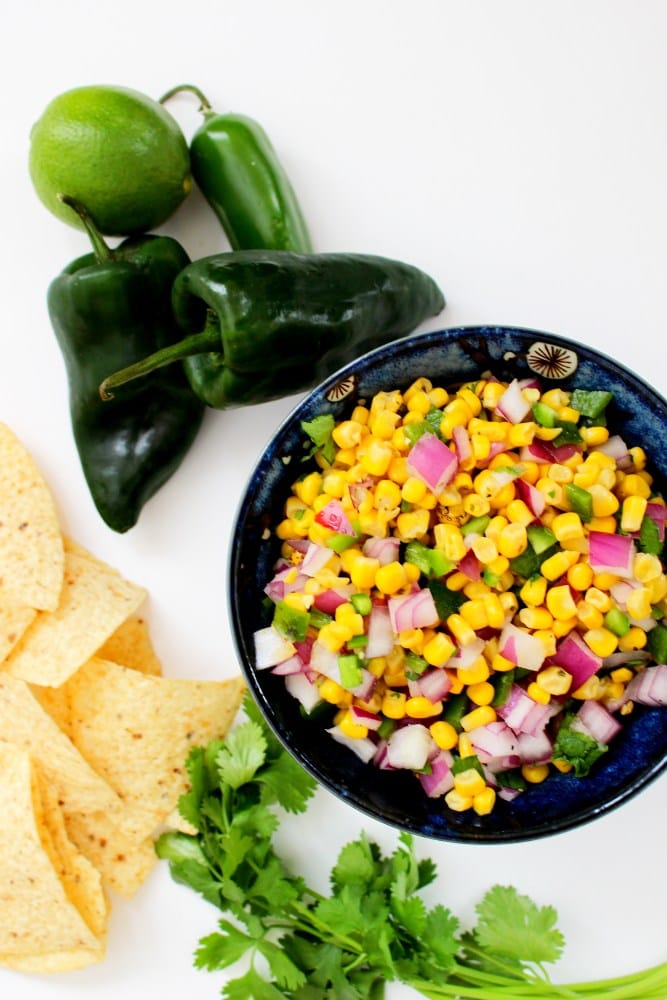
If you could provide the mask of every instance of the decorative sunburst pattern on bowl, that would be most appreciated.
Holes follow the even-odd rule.
[[[543,377],[551,379],[564,379],[573,374],[578,365],[578,357],[574,351],[564,347],[539,341],[531,345],[526,354],[526,360],[530,369]]]
[[[354,374],[335,384],[327,393],[326,397],[329,402],[339,402],[351,394],[356,388],[358,380]]]

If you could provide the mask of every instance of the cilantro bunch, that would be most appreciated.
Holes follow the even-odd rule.
[[[216,931],[200,940],[194,964],[201,969],[222,970],[245,960],[242,972],[223,986],[222,996],[228,1000],[382,1000],[386,982],[401,981],[432,1000],[548,1000],[552,998],[604,998],[610,1000],[664,1000],[667,995],[667,963],[635,975],[603,981],[565,985],[552,984],[544,966],[559,959],[564,944],[553,907],[540,907],[510,886],[493,886],[478,904],[475,928],[462,932],[457,918],[442,904],[428,909],[419,892],[437,878],[433,861],[416,859],[412,837],[402,834],[393,853],[388,857],[364,835],[343,847],[330,874],[330,896],[320,894],[287,869],[273,848],[272,837],[280,821],[280,810],[295,814],[305,811],[316,783],[287,753],[266,726],[249,696],[245,699],[246,720],[222,740],[191,751],[186,764],[192,788],[179,803],[181,815],[196,829],[196,834],[166,833],[156,842],[157,855],[168,860],[173,878],[195,890],[225,914]]]

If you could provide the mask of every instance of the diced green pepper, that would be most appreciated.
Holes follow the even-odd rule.
[[[483,534],[490,522],[490,515],[483,515],[481,516],[472,518],[461,527],[461,530],[464,535],[470,533]]]
[[[493,677],[492,684],[495,691],[491,704],[494,708],[504,705],[507,700],[514,681],[515,675],[514,669],[502,672],[496,673]]]
[[[359,657],[354,653],[349,654],[339,655],[338,662],[342,686],[347,689],[352,689],[360,685],[362,681],[362,669]]]
[[[667,662],[667,626],[659,624],[650,629],[647,635],[647,648],[657,663],[662,664]]]
[[[539,401],[532,406],[533,416],[536,422],[544,427],[552,428],[556,426],[558,417],[557,411],[543,402]]]
[[[368,636],[361,634],[354,636],[348,640],[346,644],[348,648],[356,650],[363,649],[367,646],[368,642]]]
[[[310,621],[310,616],[308,612],[297,609],[291,606],[284,601],[279,601],[276,605],[272,624],[277,631],[286,638],[292,641],[304,641]]]
[[[330,548],[336,553],[340,553],[355,545],[359,541],[358,536],[335,532],[326,538],[325,545]]]
[[[350,602],[357,613],[366,616],[370,614],[372,609],[372,602],[370,596],[364,593],[355,593],[350,596]]]
[[[466,599],[465,595],[457,591],[451,590],[448,588],[445,582],[439,579],[433,579],[428,581],[427,587],[431,592],[439,618],[444,623],[449,616],[457,612]]]
[[[527,534],[530,545],[534,552],[539,555],[556,544],[557,540],[555,535],[548,527],[541,525],[531,525],[527,526]]]
[[[445,703],[443,716],[444,720],[451,724],[457,731],[461,731],[461,720],[468,710],[468,698],[466,692],[450,696]]]
[[[457,775],[469,770],[475,770],[483,777],[485,777],[484,771],[480,761],[476,755],[473,754],[465,757],[454,756],[451,769],[453,775]]]
[[[566,483],[564,489],[566,498],[572,510],[578,514],[582,522],[587,522],[591,520],[593,516],[593,498],[591,493],[587,490],[572,483]]]
[[[622,637],[630,631],[630,621],[627,615],[617,607],[613,607],[604,615],[604,623],[608,630],[618,637]]]
[[[309,613],[310,625],[318,630],[333,620],[331,615],[325,613],[316,608],[312,608]]]
[[[601,390],[591,390],[575,389],[572,394],[570,401],[570,406],[586,417],[593,419],[600,417],[613,398],[612,392]]]
[[[428,669],[428,663],[424,658],[409,650],[406,655],[405,660],[405,673],[407,678],[414,680],[418,678],[423,673]]]

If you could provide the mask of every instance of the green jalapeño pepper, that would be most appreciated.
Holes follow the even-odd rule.
[[[98,385],[109,369],[133,363],[149,352],[166,346],[181,337],[171,310],[171,287],[176,276],[190,260],[184,249],[172,238],[150,235],[128,239],[112,250],[105,243],[83,207],[67,199],[67,203],[78,211],[89,233],[95,251],[74,261],[51,283],[48,292],[48,308],[54,331],[64,358],[68,378],[70,410],[73,433],[87,485],[100,515],[113,530],[123,533],[134,525],[144,504],[175,471],[195,437],[205,409],[192,392],[180,364],[160,374],[158,378],[126,388],[109,405],[100,401]]]
[[[99,389],[104,399],[117,386],[151,372],[173,361],[182,360],[193,391],[210,407],[223,409],[264,402],[306,390],[368,350],[407,335],[427,317],[437,314],[444,307],[444,297],[434,280],[414,266],[381,257],[355,254],[297,254],[275,251],[243,251],[205,257],[187,266],[174,282],[173,299],[175,317],[187,335],[185,339],[106,379]]]
[[[190,145],[191,170],[197,185],[217,216],[233,249],[269,249],[308,252],[312,249],[309,233],[293,188],[265,131],[256,121],[244,115],[216,113],[200,90],[194,86],[187,84],[170,89],[160,100],[161,104],[181,91],[189,91],[198,97],[204,121],[193,136]]]

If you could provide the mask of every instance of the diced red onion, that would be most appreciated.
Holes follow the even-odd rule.
[[[315,595],[314,600],[314,607],[323,613],[333,615],[336,609],[339,605],[347,602],[354,591],[353,585],[343,585],[340,587],[332,588]]]
[[[351,501],[357,511],[361,505],[366,499],[369,493],[369,488],[371,484],[370,480],[365,480],[350,484],[348,487]]]
[[[627,446],[624,440],[618,435],[611,435],[606,442],[595,447],[592,451],[604,454],[614,459],[618,468],[624,470],[630,467],[633,463]]]
[[[389,614],[393,630],[396,635],[409,629],[429,627],[438,623],[439,617],[431,591],[427,588],[418,589],[407,595],[402,595],[389,598],[388,603]]]
[[[322,570],[331,559],[334,554],[333,550],[329,547],[311,542],[305,554],[300,567],[302,573],[309,577],[316,575],[321,570]]]
[[[323,643],[315,640],[312,647],[310,662],[310,668],[316,671],[320,674],[340,684],[340,670],[338,662],[338,653],[331,650]]]
[[[272,625],[258,630],[254,633],[255,659],[255,668],[260,670],[274,667],[293,656],[297,652],[294,644],[282,636]]]
[[[296,674],[302,672],[304,668],[304,664],[300,657],[296,654],[272,668],[271,672],[279,676],[286,676]]]
[[[658,529],[659,541],[665,541],[665,526],[667,518],[667,506],[654,502],[649,501],[646,506],[645,515],[655,523]]]
[[[522,478],[520,477],[515,480],[516,489],[519,497],[536,517],[540,517],[544,511],[546,506],[546,497],[542,492]]]
[[[609,588],[609,592],[615,603],[621,610],[625,611],[627,607],[627,599],[632,592],[638,585],[635,581],[625,580],[619,580]]]
[[[539,463],[562,464],[582,450],[574,444],[567,444],[556,446],[549,442],[534,440],[530,445],[524,446],[521,450],[520,455],[521,461],[535,461]]]
[[[601,703],[591,698],[582,702],[576,717],[584,726],[586,730],[598,743],[606,745],[622,730],[621,723],[616,720]]]
[[[546,654],[545,646],[539,638],[507,621],[499,638],[498,650],[500,654],[513,663],[525,669],[538,670],[543,664]]]
[[[518,743],[519,755],[521,763],[536,764],[545,763],[551,760],[552,756],[552,744],[547,732],[543,730],[534,734],[526,733],[519,734],[518,739]]]
[[[377,677],[365,668],[362,668],[362,682],[354,688],[350,689],[355,697],[364,702],[368,702],[372,696],[377,682]]]
[[[370,730],[375,731],[379,729],[383,721],[381,716],[362,707],[357,705],[352,705],[349,709],[350,716],[355,723],[364,726]]]
[[[470,666],[482,655],[485,645],[484,638],[478,637],[466,645],[457,648],[454,654],[447,662],[446,667],[454,669],[465,669]]]
[[[308,666],[310,662],[314,640],[311,636],[307,636],[303,641],[295,641],[294,644],[298,655],[304,666]]]
[[[395,730],[388,740],[388,761],[393,767],[410,769],[416,771],[423,770],[433,750],[435,743],[428,729],[420,724],[411,724]]]
[[[471,548],[462,559],[458,563],[457,569],[471,580],[476,582],[480,581],[482,576],[480,562]]]
[[[592,651],[577,632],[573,630],[558,644],[555,654],[551,658],[552,662],[562,667],[572,678],[570,690],[575,691],[585,683],[593,674],[597,673],[602,665],[602,658]]]
[[[395,537],[388,537],[384,538],[376,537],[369,537],[364,543],[362,549],[364,554],[370,558],[377,558],[381,566],[398,560],[400,547],[399,539]]]
[[[626,536],[597,531],[589,531],[589,563],[594,572],[604,572],[625,578],[633,578],[633,564],[636,551],[633,538]]]
[[[656,707],[667,705],[667,665],[663,664],[644,668],[633,678],[627,686],[625,693],[627,699],[647,706]]]
[[[499,399],[495,408],[496,412],[501,414],[507,421],[513,424],[519,423],[523,421],[531,410],[531,403],[527,401],[523,395],[522,390],[528,386],[530,381],[513,379],[509,384]]]
[[[651,653],[645,649],[640,650],[616,651],[603,659],[603,667],[610,670],[626,664],[630,662],[643,661],[647,661],[651,659]]]
[[[544,729],[551,715],[551,711],[548,705],[543,705],[535,701],[519,686],[515,684],[511,688],[506,702],[497,708],[497,714],[516,734],[525,733],[535,735]]]
[[[315,516],[316,522],[341,534],[355,536],[356,533],[347,515],[340,502],[335,499],[331,499]]]
[[[498,797],[504,801],[511,802],[517,798],[521,793],[521,789],[505,787],[501,787],[497,793]]]
[[[457,471],[458,461],[454,452],[439,438],[434,433],[426,432],[415,443],[408,454],[407,466],[410,473],[423,481],[434,494],[438,495],[451,480]]]
[[[496,721],[477,727],[469,732],[470,741],[481,761],[487,761],[493,758],[500,758],[515,754],[517,750],[517,737],[505,721]]]
[[[335,726],[325,730],[335,741],[351,750],[365,763],[369,763],[375,755],[376,751],[376,745],[369,737],[355,738],[348,737],[338,726]]]
[[[459,464],[472,457],[472,447],[470,437],[466,427],[459,425],[455,425],[452,430],[452,436],[454,443]]]
[[[321,703],[322,699],[319,692],[319,687],[308,678],[305,673],[299,673],[286,676],[284,680],[285,688],[291,696],[297,699],[307,713],[309,713]]]
[[[374,602],[371,611],[368,621],[367,634],[367,644],[364,652],[369,659],[388,655],[392,652],[396,640],[391,621],[388,606]]]
[[[453,761],[452,755],[447,751],[440,750],[437,754],[431,757],[430,762],[431,772],[417,775],[422,787],[428,797],[434,798],[443,796],[454,787],[454,778],[451,768]]]
[[[284,599],[287,594],[296,591],[302,591],[308,577],[301,571],[295,571],[294,567],[288,565],[282,567],[274,576],[264,588],[264,593],[272,600],[276,603]]]
[[[444,699],[451,688],[452,682],[450,675],[442,668],[435,667],[435,668],[427,670],[417,679],[410,682],[410,690],[415,692],[413,696],[420,696],[425,697],[434,704]]]

